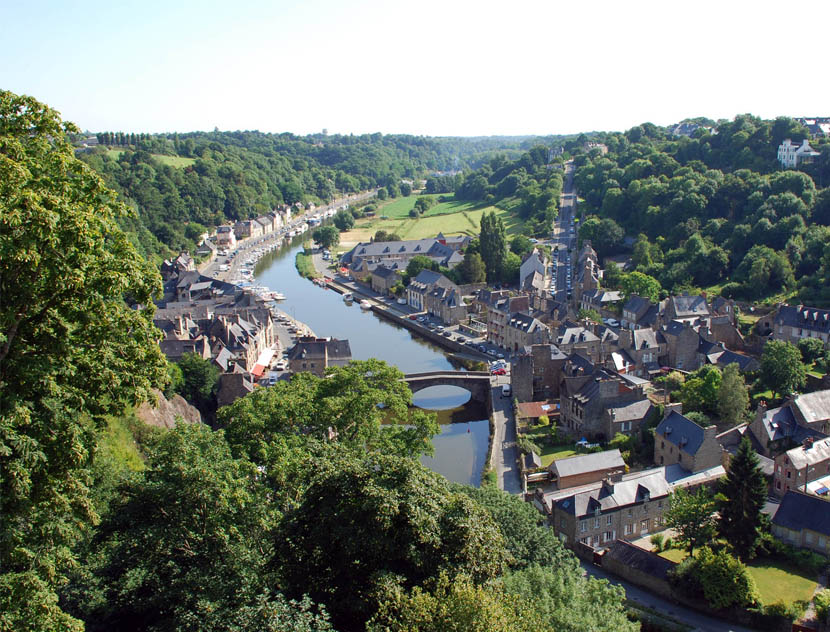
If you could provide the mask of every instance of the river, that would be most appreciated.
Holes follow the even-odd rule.
[[[302,250],[301,242],[306,236],[296,238],[292,244],[268,254],[259,261],[254,272],[257,283],[287,295],[279,307],[286,313],[309,326],[317,335],[349,340],[353,359],[363,360],[376,357],[406,373],[459,369],[460,365],[449,358],[442,349],[413,335],[410,331],[382,319],[370,311],[361,310],[357,303],[348,306],[338,293],[315,285],[297,273],[294,262],[297,252]],[[485,407],[471,403],[469,392],[458,387],[438,386],[417,392],[413,399],[416,406],[437,411],[442,433],[433,438],[434,456],[420,459],[426,466],[454,481],[478,486],[486,458],[489,430]]]

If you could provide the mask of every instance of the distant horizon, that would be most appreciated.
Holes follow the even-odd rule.
[[[648,121],[663,128],[699,112],[716,121],[748,112],[767,120],[782,116],[821,115],[830,102],[830,88],[814,71],[824,54],[822,38],[806,30],[801,38],[783,29],[781,4],[763,0],[750,5],[703,0],[694,3],[635,0],[630,3],[563,3],[529,0],[508,8],[493,0],[425,0],[416,7],[377,0],[239,0],[235,3],[147,0],[139,6],[98,0],[33,0],[0,6],[0,52],[6,60],[2,88],[43,101],[84,130],[138,132],[161,134],[219,130],[310,135],[328,129],[331,134],[402,134],[433,137],[542,136],[625,130]],[[830,22],[830,4],[822,0],[800,0],[790,11],[816,25]]]

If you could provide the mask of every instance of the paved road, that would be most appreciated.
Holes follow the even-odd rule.
[[[581,565],[588,575],[601,579],[606,579],[612,584],[622,586],[628,599],[642,605],[649,607],[695,628],[695,630],[703,632],[752,632],[751,629],[714,618],[674,603],[609,574],[599,567],[583,561]]]
[[[516,427],[512,409],[512,397],[502,397],[502,383],[509,383],[504,376],[497,376],[491,392],[493,407],[494,426],[493,449],[490,467],[494,467],[497,473],[499,488],[512,494],[520,494],[522,490],[521,480],[517,464],[519,454],[516,445]]]
[[[573,183],[573,177],[575,169],[573,161],[568,161],[565,166],[563,190],[560,200],[560,210],[558,216],[554,221],[552,238],[548,243],[554,248],[558,248],[558,256],[554,264],[553,283],[555,287],[555,296],[557,301],[564,302],[568,299],[567,278],[567,272],[570,268],[573,275],[573,265],[575,257],[574,249],[576,242],[576,235],[569,232],[574,225],[573,221],[576,211],[576,193]],[[568,250],[572,251],[569,260],[568,256]]]

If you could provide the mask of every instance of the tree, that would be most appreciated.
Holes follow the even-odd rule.
[[[354,227],[355,220],[352,214],[348,211],[340,210],[334,215],[333,222],[339,231],[347,231]]]
[[[214,363],[194,353],[184,353],[178,363],[183,378],[183,382],[179,393],[189,402],[196,406],[203,415],[212,418],[216,407],[216,396],[220,372]]]
[[[739,370],[737,363],[731,363],[724,368],[720,387],[718,393],[717,409],[721,419],[731,425],[735,425],[740,422],[749,405],[749,397],[745,381]]]
[[[414,207],[419,213],[425,212],[435,205],[436,203],[434,198],[427,196],[422,196],[417,198],[415,202]]]
[[[514,253],[508,251],[503,260],[500,281],[505,284],[518,284],[521,265],[521,258]]]
[[[402,181],[400,185],[400,192],[403,197],[407,197],[411,195],[412,191],[412,185],[408,182]]]
[[[62,123],[57,112],[31,98],[0,90],[0,352],[0,596],[0,627],[11,629],[78,629],[79,624],[59,609],[54,592],[74,562],[73,544],[95,518],[89,501],[89,467],[106,414],[119,414],[125,406],[152,398],[151,388],[164,384],[166,368],[157,343],[158,330],[153,326],[153,299],[162,289],[157,271],[140,257],[118,225],[134,218],[88,167],[76,159],[66,134],[79,131],[73,124]]]
[[[760,370],[761,383],[771,390],[774,395],[792,393],[803,387],[806,382],[806,374],[801,355],[797,347],[786,341],[771,340],[766,343],[762,354]]]
[[[761,514],[767,495],[767,485],[756,454],[746,435],[742,440],[736,453],[732,459],[726,477],[720,481],[719,492],[716,497],[716,503],[719,514],[718,527],[719,534],[729,543],[741,559],[752,558],[760,534]]]
[[[376,232],[373,238],[373,241],[378,242],[401,241],[401,237],[396,233],[392,232],[388,232],[381,229]]]
[[[598,311],[594,309],[587,309],[581,308],[577,314],[577,319],[580,320],[586,319],[596,323],[602,323],[602,318]]]
[[[523,235],[516,235],[510,242],[510,250],[521,258],[533,251],[534,245],[529,238]]]
[[[499,575],[507,558],[501,533],[485,510],[465,496],[452,492],[445,479],[412,460],[375,453],[365,455],[340,453],[336,458],[323,460],[316,465],[318,473],[297,508],[286,515],[274,538],[281,579],[290,597],[298,597],[307,592],[314,601],[325,604],[338,628],[357,629],[375,613],[379,597],[396,589],[421,585],[444,572],[452,576],[464,572],[476,585]]]
[[[755,604],[759,599],[755,583],[746,566],[723,550],[715,554],[710,547],[703,547],[697,557],[689,557],[676,568],[675,574],[683,577],[701,592],[711,607],[717,609],[722,609],[734,606],[746,607]]]
[[[710,413],[716,411],[718,404],[718,397],[722,381],[721,372],[717,367],[706,365],[686,377],[685,382],[681,388],[679,397],[683,404],[684,411],[698,411]]]
[[[480,283],[485,281],[486,277],[486,273],[485,266],[480,254],[477,252],[469,249],[465,252],[464,259],[457,269],[458,269],[463,279],[467,283]]]
[[[666,526],[675,530],[676,534],[676,540],[685,546],[689,554],[693,553],[694,549],[711,541],[715,535],[716,527],[714,518],[715,502],[710,492],[701,486],[694,494],[682,488],[676,489],[670,497],[668,510],[665,515],[665,522]]]
[[[507,254],[506,235],[505,227],[501,218],[492,212],[482,215],[479,239],[479,252],[485,265],[486,277],[489,284],[501,281],[504,262]]]
[[[660,296],[662,292],[662,288],[659,281],[653,277],[638,271],[633,272],[621,275],[619,286],[623,293],[628,297],[634,294],[638,295],[655,303],[660,300]]]
[[[312,237],[315,242],[319,243],[322,248],[329,249],[339,244],[340,238],[338,229],[334,226],[324,226],[313,230]]]
[[[824,355],[824,344],[822,340],[817,338],[803,338],[798,341],[798,348],[804,363],[810,365],[820,358]]]
[[[81,606],[97,603],[99,607],[86,614],[98,629],[204,629],[199,620],[206,616],[225,618],[243,603],[250,602],[271,584],[266,566],[271,550],[268,535],[276,519],[263,487],[256,482],[256,470],[251,463],[233,458],[223,437],[201,424],[181,424],[157,436],[148,449],[146,470],[124,485],[120,499],[112,503],[95,542],[99,564],[92,569],[104,598],[83,600]]]

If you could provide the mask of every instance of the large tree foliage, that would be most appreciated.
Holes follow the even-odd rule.
[[[499,282],[502,278],[503,269],[508,252],[506,238],[506,232],[503,220],[491,212],[483,215],[481,219],[479,241],[479,252],[484,263],[487,282]]]
[[[759,597],[755,582],[744,564],[724,550],[714,553],[710,547],[703,547],[696,557],[688,557],[673,572],[674,576],[673,580],[684,593],[703,596],[712,608],[723,609],[733,606],[746,607],[758,603]]]
[[[181,630],[204,630],[206,618],[222,629],[221,621],[246,603],[252,604],[269,585],[265,567],[271,549],[268,534],[276,518],[251,462],[233,459],[223,436],[200,424],[182,424],[158,436],[147,452],[147,467],[123,485],[118,499],[112,503],[94,541],[93,583],[78,607],[88,608],[88,629]]]
[[[720,481],[718,494],[716,498],[719,515],[718,524],[718,532],[732,547],[738,556],[745,560],[753,556],[760,533],[762,523],[761,514],[767,495],[767,485],[756,453],[750,443],[748,437],[744,436],[735,455],[730,462],[727,476]]]
[[[0,362],[0,592],[0,601],[8,605],[2,623],[16,629],[71,627],[54,604],[51,592],[61,582],[74,559],[69,547],[94,517],[89,500],[87,468],[95,451],[96,437],[103,416],[150,397],[150,388],[163,382],[165,370],[152,323],[152,299],[161,288],[158,273],[140,258],[116,223],[127,213],[90,169],[76,159],[65,135],[77,129],[61,120],[57,113],[33,99],[2,91],[0,95]]]
[[[749,396],[745,381],[739,370],[737,363],[731,363],[724,368],[717,398],[717,410],[722,420],[730,425],[734,425],[740,422],[747,409],[749,402]]]
[[[508,557],[501,533],[485,510],[465,496],[451,491],[447,482],[415,461],[375,453],[364,457],[343,456],[317,463],[319,472],[307,490],[300,505],[285,516],[276,536],[277,562],[284,585],[292,597],[307,593],[330,610],[337,628],[347,630],[360,629],[374,613],[378,599],[398,587],[406,589],[419,585],[443,572],[452,574],[465,573],[476,583],[499,576]]]
[[[762,354],[760,372],[760,378],[763,384],[775,394],[787,394],[792,393],[803,387],[806,381],[806,371],[802,362],[802,357],[799,349],[787,341],[771,340],[766,343]]]
[[[676,489],[671,495],[669,508],[665,515],[665,525],[675,531],[677,541],[685,546],[690,555],[697,548],[710,542],[715,534],[715,502],[710,492],[702,487],[693,493],[681,488]]]

